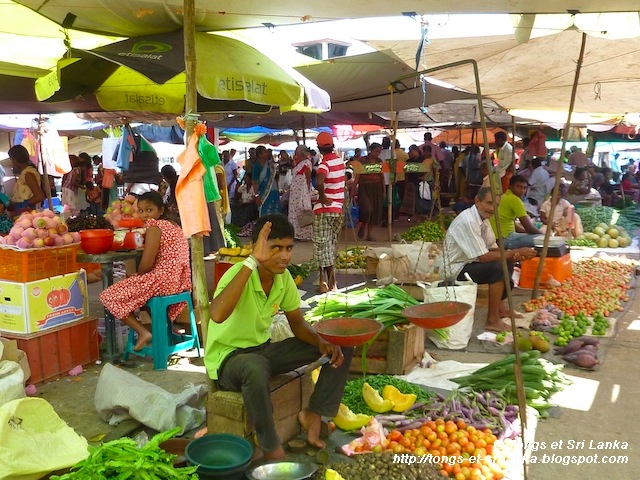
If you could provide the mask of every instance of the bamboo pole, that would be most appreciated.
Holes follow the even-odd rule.
[[[474,73],[477,99],[479,111],[483,112],[480,117],[480,121],[483,134],[485,158],[487,162],[491,163],[486,121],[484,114],[478,66],[476,60],[466,59],[432,68],[400,77],[390,84],[390,91],[396,89],[401,92],[403,85],[403,80],[449,68],[452,68],[468,64],[472,65]],[[489,177],[497,234],[498,242],[503,270],[505,289],[507,296],[510,314],[511,329],[513,336],[517,339],[517,327],[514,316],[513,300],[510,282],[504,242],[502,238],[497,208],[498,201],[495,194],[496,180],[495,175],[490,173]],[[522,435],[524,439],[527,426],[526,415],[526,399],[522,374],[520,351],[516,348],[515,355],[514,372],[520,417],[522,428]],[[523,478],[527,480],[527,465],[526,462],[523,466]],[[526,447],[523,442],[522,451],[524,456]]]
[[[587,35],[583,32],[580,52],[576,67],[570,102],[565,129],[565,135],[563,135],[560,158],[558,162],[554,186],[552,193],[550,211],[548,217],[548,224],[545,234],[543,248],[541,252],[536,273],[532,294],[532,298],[537,298],[542,272],[544,267],[544,263],[548,250],[549,239],[551,235],[553,219],[558,201],[559,189],[560,181],[563,170],[565,150],[566,148],[567,134],[571,124],[571,118],[575,103],[576,96],[581,67],[583,62]]]
[[[194,128],[197,109],[196,68],[195,35],[195,0],[184,0],[184,23],[183,27],[184,39],[186,86],[185,108],[186,114],[186,135],[187,141],[191,138]],[[203,346],[206,344],[207,330],[209,319],[209,301],[204,262],[204,249],[202,236],[196,235],[190,237],[192,280],[193,287],[194,309],[196,320],[201,326],[202,336],[201,342]]]

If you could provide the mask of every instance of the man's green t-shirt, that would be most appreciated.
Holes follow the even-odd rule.
[[[511,233],[515,231],[515,219],[522,217],[527,215],[526,209],[522,200],[514,194],[511,190],[507,190],[501,197],[498,207],[498,211],[502,236],[505,238]],[[494,218],[492,215],[490,222],[497,239],[498,235]]]
[[[258,346],[268,341],[270,337],[269,328],[276,313],[281,310],[285,312],[294,311],[300,307],[300,298],[298,290],[289,271],[274,276],[274,281],[268,298],[262,287],[257,268],[252,273],[242,292],[239,300],[233,312],[222,324],[209,321],[205,353],[205,365],[210,378],[218,380],[218,370],[225,358],[236,349]],[[238,263],[229,269],[218,282],[214,296],[218,295],[230,282],[242,267],[243,263]]]

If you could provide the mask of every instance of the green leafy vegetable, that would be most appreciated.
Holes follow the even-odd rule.
[[[157,434],[144,447],[139,447],[135,441],[129,438],[123,438],[104,443],[98,447],[89,445],[89,456],[73,467],[71,472],[60,476],[52,475],[51,480],[104,480],[108,479],[155,480],[169,479],[180,480],[198,480],[197,466],[177,468],[173,467],[173,459],[177,456],[168,453],[159,447],[161,443],[173,437],[179,432],[181,428],[177,427],[171,430]]]

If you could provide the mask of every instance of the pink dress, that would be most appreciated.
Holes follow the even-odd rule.
[[[189,246],[182,229],[168,220],[147,220],[147,226],[157,226],[161,231],[161,237],[159,249],[156,261],[151,271],[141,275],[135,274],[114,284],[102,292],[99,297],[105,307],[117,318],[126,318],[133,312],[144,305],[151,297],[169,295],[191,290],[191,278]],[[169,306],[168,313],[170,319],[174,320],[186,305],[183,301],[182,303]]]

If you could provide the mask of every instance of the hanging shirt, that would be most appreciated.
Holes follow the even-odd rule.
[[[197,152],[198,138],[197,133],[193,133],[185,150],[176,158],[181,166],[181,172],[176,187],[176,199],[181,217],[182,228],[186,237],[198,234],[208,235],[211,230],[209,215],[205,197],[203,180],[206,170]]]

